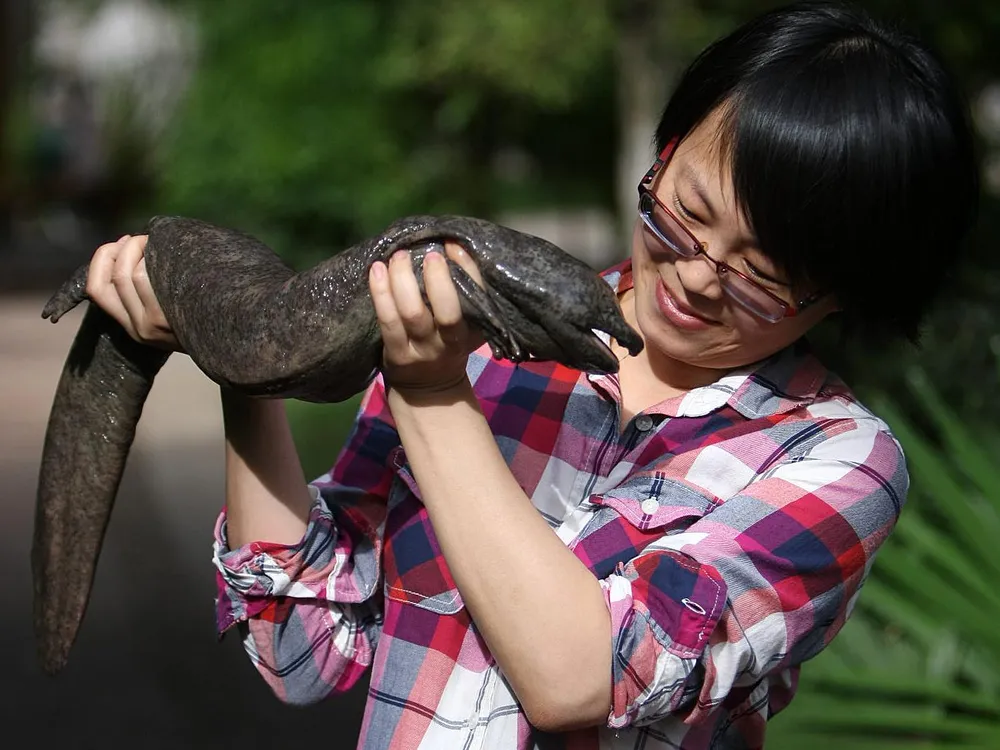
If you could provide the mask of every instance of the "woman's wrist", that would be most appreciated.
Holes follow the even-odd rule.
[[[390,409],[397,405],[407,408],[418,408],[430,406],[443,406],[469,400],[474,397],[473,389],[467,375],[464,370],[453,378],[432,383],[399,385],[393,384],[390,380],[386,379],[386,388]]]

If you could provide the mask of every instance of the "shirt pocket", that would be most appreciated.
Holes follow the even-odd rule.
[[[715,506],[711,499],[683,482],[667,478],[660,472],[636,476],[624,485],[607,492],[590,496],[589,501],[595,508],[594,516],[584,529],[573,548],[578,557],[601,579],[613,574],[616,568],[640,555],[647,546],[668,536],[680,533],[707,514]]]
[[[385,578],[384,591],[388,599],[442,615],[454,615],[464,610],[464,603],[442,554],[415,481],[401,454],[392,458],[399,481],[395,482],[390,492],[383,562]]]

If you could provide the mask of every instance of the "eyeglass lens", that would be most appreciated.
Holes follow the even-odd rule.
[[[716,261],[706,254],[706,258],[716,267],[723,290],[732,298],[750,312],[770,322],[776,322],[786,315],[786,307],[754,283],[744,278],[727,265]],[[666,212],[648,192],[641,195],[640,202],[640,214],[646,225],[665,246],[682,257],[691,258],[701,253],[701,247],[670,213]]]

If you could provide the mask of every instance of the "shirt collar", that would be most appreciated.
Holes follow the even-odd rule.
[[[703,417],[727,405],[750,420],[784,413],[815,401],[831,375],[813,354],[806,342],[799,342],[762,361],[728,373],[709,385],[698,387],[683,395],[660,403],[647,411],[672,416]],[[625,260],[606,270],[602,276],[619,296],[633,287],[631,260]],[[612,384],[607,375],[589,375],[591,382],[614,394],[618,394],[617,377]],[[601,337],[607,343],[610,337],[602,332]]]

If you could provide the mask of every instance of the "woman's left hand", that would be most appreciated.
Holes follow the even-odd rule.
[[[444,255],[433,250],[425,256],[423,269],[424,283],[430,307],[424,303],[412,266],[409,251],[399,251],[391,257],[388,265],[378,262],[372,266],[369,278],[370,288],[383,341],[383,372],[387,385],[403,394],[438,393],[465,382],[468,355],[483,343],[482,335],[468,326],[463,318],[458,293],[452,281]],[[447,242],[446,249],[449,257],[463,267],[477,283],[483,283],[474,262],[460,246]]]

